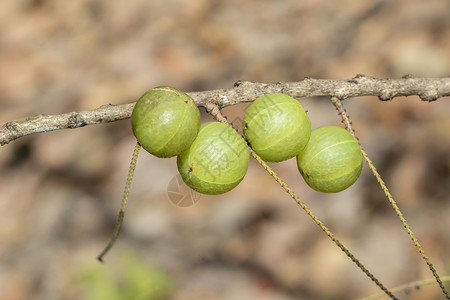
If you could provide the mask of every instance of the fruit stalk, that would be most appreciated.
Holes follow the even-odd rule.
[[[355,257],[334,235],[320,220],[309,208],[306,204],[301,201],[300,199],[276,173],[253,151],[249,145],[250,154],[255,158],[258,162],[280,185],[297,203],[307,214],[336,245],[373,281],[382,291],[392,299],[398,299]],[[232,127],[233,127],[221,113],[217,105],[213,103],[209,103],[207,106],[207,110],[215,119]]]
[[[374,165],[360,144],[359,140],[356,136],[348,115],[343,107],[341,100],[337,97],[331,97],[331,101],[337,110],[342,119],[342,121],[345,125],[346,129],[354,136],[361,148],[362,153],[364,158],[368,164],[372,172],[376,178],[380,186],[384,192],[390,203],[408,234],[432,273],[440,287],[442,291],[446,297],[446,299],[450,299],[450,296],[438,274],[436,270],[430,260],[425,253],[423,249],[403,215],[400,209],[381,177]]]
[[[101,262],[103,262],[103,258],[106,254],[112,247],[117,239],[120,232],[123,221],[126,206],[129,194],[131,184],[135,170],[138,155],[141,147],[139,143],[136,144],[132,157],[127,178],[123,196],[122,200],[121,207],[116,225],[111,238],[109,242],[102,252],[101,252],[97,258]]]

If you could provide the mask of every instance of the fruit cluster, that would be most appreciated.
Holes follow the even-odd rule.
[[[250,153],[245,140],[231,127],[219,122],[209,122],[201,124],[200,112],[192,99],[184,93],[171,87],[157,87],[150,90],[140,98],[134,108],[131,119],[133,131],[140,145],[150,153],[158,157],[168,157],[177,156],[178,169],[185,183],[194,190],[207,194],[220,194],[230,191],[241,182],[247,171]],[[357,142],[349,132],[342,128],[334,126],[326,126],[311,131],[311,122],[302,105],[296,100],[284,94],[272,93],[258,98],[247,108],[243,120],[243,131],[245,138],[255,152],[264,160],[270,162],[279,162],[296,157],[299,171],[308,185],[318,191],[330,193],[342,191],[354,183],[360,174],[362,166],[362,152]]]
[[[140,145],[151,154],[164,158],[176,156],[178,169],[185,183],[194,190],[206,194],[220,194],[230,191],[241,182],[247,171],[249,160],[249,151],[246,143],[242,137],[231,127],[219,122],[209,122],[201,124],[200,112],[192,99],[184,93],[171,87],[156,87],[145,93],[138,101],[133,110],[131,118],[133,131]]]

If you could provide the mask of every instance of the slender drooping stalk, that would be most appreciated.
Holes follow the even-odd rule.
[[[112,247],[117,239],[120,232],[121,226],[123,222],[124,215],[127,202],[129,194],[130,188],[134,173],[136,165],[137,158],[141,147],[139,143],[137,143],[134,150],[131,161],[127,178],[123,195],[121,206],[116,224],[116,225],[111,238],[109,242],[102,252],[101,252],[97,258],[101,262],[103,262],[103,258],[106,254]]]
[[[396,202],[386,186],[380,175],[376,169],[373,163],[370,159],[367,154],[363,149],[356,135],[351,123],[348,115],[343,107],[341,100],[337,97],[331,97],[331,101],[336,108],[346,128],[354,137],[358,142],[361,148],[362,153],[364,158],[368,164],[370,169],[376,178],[379,184],[404,227],[412,240],[414,244],[417,248],[423,259],[425,261],[447,299],[450,299],[450,296],[432,263],[425,253],[422,247],[415,236],[412,230],[408,224]]]
[[[415,281],[400,285],[396,287],[390,289],[392,293],[393,292],[396,292],[405,291],[405,294],[414,289],[418,290],[419,289],[423,286],[427,285],[436,284],[436,280],[433,276],[433,278]],[[384,293],[381,293],[377,294],[357,299],[360,300],[373,300],[381,298],[382,298],[386,295]],[[450,276],[442,276],[441,279],[444,282],[449,282],[450,280]]]
[[[392,294],[392,293],[349,251],[320,220],[309,208],[306,204],[301,201],[300,199],[288,186],[253,150],[249,145],[249,149],[252,156],[275,180],[296,202],[307,214],[336,245],[373,281],[382,291],[392,299],[397,300],[399,299]],[[233,127],[221,113],[217,106],[213,104],[207,107],[208,112],[219,121]]]

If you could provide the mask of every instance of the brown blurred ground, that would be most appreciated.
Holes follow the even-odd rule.
[[[450,72],[450,2],[446,0],[357,1],[294,1],[169,1],[94,1],[3,0],[0,6],[0,123],[39,113],[60,113],[134,101],[149,88],[163,84],[190,91],[231,87],[237,79],[267,82],[300,80],[305,77],[349,79],[358,73],[379,77],[399,77],[405,74],[433,77],[449,76]],[[247,176],[235,190],[222,196],[202,196],[194,206],[179,209],[169,201],[167,187],[177,173],[175,159],[158,159],[142,151],[138,163],[122,234],[101,268],[114,270],[124,254],[133,251],[144,263],[166,272],[174,282],[171,299],[351,299],[379,292],[378,288],[329,240],[294,202],[255,162],[251,163]],[[106,243],[113,228],[135,139],[127,120],[111,124],[40,134],[20,139],[0,148],[0,299],[81,299],[89,293],[78,284],[77,273],[86,266],[97,266],[96,256]],[[412,97],[382,103],[372,96],[344,102],[363,144],[384,178],[426,251],[441,274],[450,274],[450,102],[448,97],[429,104]],[[347,191],[331,196],[311,191],[301,180],[294,160],[271,165],[372,272],[389,287],[431,276],[366,166],[360,179]],[[327,99],[301,99],[315,127],[339,123],[339,118]],[[443,299],[437,287],[432,285],[399,297],[403,299]],[[224,110],[230,119],[242,117],[245,105]]]

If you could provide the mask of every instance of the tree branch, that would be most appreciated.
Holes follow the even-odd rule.
[[[197,105],[205,107],[211,100],[221,108],[241,103],[250,102],[267,93],[284,93],[295,98],[318,96],[333,96],[342,99],[361,96],[377,96],[381,101],[391,100],[395,97],[417,95],[424,101],[434,101],[441,97],[450,96],[450,77],[440,78],[414,78],[410,76],[405,76],[401,79],[379,79],[363,75],[358,75],[352,79],[346,80],[329,80],[306,78],[300,82],[276,83],[260,83],[245,81],[237,81],[233,88],[187,93],[193,98]],[[88,125],[118,121],[130,117],[135,103],[120,105],[105,105],[93,110],[67,113],[56,115],[38,115],[5,123],[0,126],[0,144],[4,145],[20,137],[36,133],[62,129],[82,127]]]

